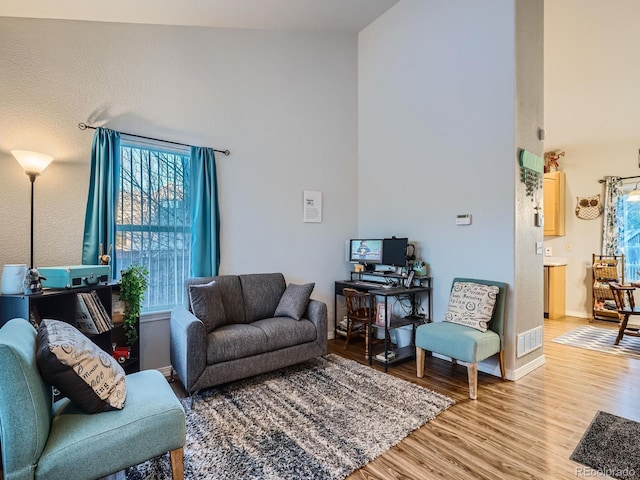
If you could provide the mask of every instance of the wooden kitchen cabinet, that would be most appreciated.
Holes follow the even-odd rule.
[[[557,319],[565,316],[565,301],[566,279],[566,268],[563,264],[556,266],[544,266],[545,282],[545,317],[551,319]]]
[[[561,236],[565,235],[565,172],[552,172],[544,174],[543,182],[544,204],[544,236]]]

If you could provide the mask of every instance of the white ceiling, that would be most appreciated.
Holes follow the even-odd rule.
[[[0,16],[132,23],[260,29],[289,30],[331,30],[359,32],[400,0],[133,0],[111,0],[107,2],[98,2],[90,0],[1,0],[0,5]]]

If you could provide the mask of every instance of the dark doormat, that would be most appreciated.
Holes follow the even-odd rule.
[[[578,476],[592,476],[596,471],[616,479],[640,479],[640,423],[608,413],[599,411],[594,418],[569,459],[589,467],[583,470],[581,475],[580,468],[576,469]]]

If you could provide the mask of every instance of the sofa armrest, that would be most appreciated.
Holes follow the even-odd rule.
[[[202,321],[201,321],[184,307],[177,307],[171,312],[170,325],[170,354],[171,364],[188,392],[191,394],[193,386],[206,367],[207,341],[206,329]]]
[[[322,350],[322,355],[327,354],[327,340],[328,332],[327,307],[325,303],[320,301],[311,299],[308,304],[307,309],[304,315],[304,318],[308,318],[316,327],[317,333],[317,337],[316,342]]]

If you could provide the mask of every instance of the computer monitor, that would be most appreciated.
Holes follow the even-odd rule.
[[[383,239],[382,252],[383,252],[381,264],[402,267],[406,266],[406,255],[408,243],[408,238],[399,238],[394,237]]]
[[[349,259],[350,263],[374,264],[378,264],[382,262],[383,250],[383,239],[351,239],[350,242],[349,253],[350,251]]]

